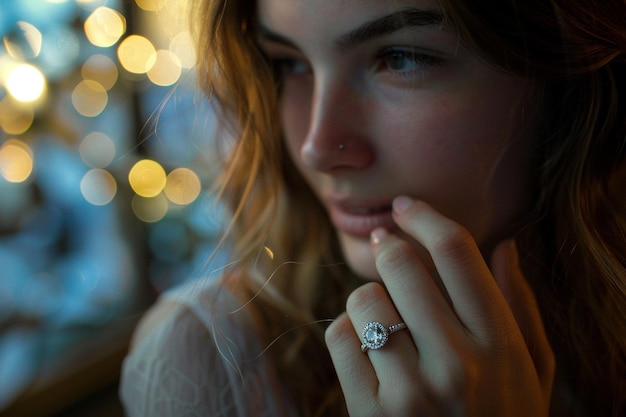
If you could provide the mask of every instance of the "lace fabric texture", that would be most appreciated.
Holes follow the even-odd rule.
[[[124,405],[127,417],[235,417],[296,415],[285,399],[279,383],[271,373],[250,319],[240,307],[235,297],[213,280],[208,282],[197,281],[164,295],[144,318],[138,327],[132,349],[123,364],[120,397]]]

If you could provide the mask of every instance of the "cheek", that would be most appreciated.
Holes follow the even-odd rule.
[[[447,173],[458,181],[489,173],[500,158],[513,145],[519,143],[523,130],[523,97],[525,93],[518,88],[506,89],[507,95],[500,91],[485,88],[466,92],[456,92],[449,94],[435,94],[421,98],[399,109],[389,110],[384,118],[389,121],[381,130],[388,139],[389,145],[385,145],[393,154],[392,158],[414,161],[408,165],[418,169],[422,167],[433,177],[447,178]]]
[[[386,147],[388,168],[395,171],[395,176],[415,197],[424,199],[454,220],[467,227],[478,240],[485,241],[498,234],[518,215],[529,195],[531,170],[529,162],[532,129],[524,127],[522,101],[499,94],[485,97],[483,102],[468,96],[465,100],[440,98],[430,100],[419,107],[420,111],[396,113],[397,120],[411,121],[407,123],[387,125],[387,135],[394,138]]]
[[[493,157],[498,139],[492,133],[491,127],[481,121],[482,115],[474,108],[452,104],[445,100],[433,100],[408,110],[387,115],[386,120],[396,122],[389,123],[381,129],[381,149],[385,149],[388,161],[396,161],[396,166],[407,171],[407,175],[413,175],[419,183],[424,182],[436,187],[441,186],[450,186],[460,181],[469,180],[468,176],[477,175]]]

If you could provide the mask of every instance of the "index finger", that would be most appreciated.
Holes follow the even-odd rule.
[[[477,245],[470,233],[462,226],[439,213],[426,203],[405,197],[399,197],[394,200],[394,218],[399,227],[427,250],[432,258],[438,275],[443,283],[457,315],[468,330],[477,336],[492,339],[494,329],[503,329],[503,324],[514,324],[514,318]]]

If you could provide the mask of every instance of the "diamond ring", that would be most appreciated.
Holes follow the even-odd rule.
[[[406,329],[407,327],[405,323],[398,323],[387,328],[379,322],[369,322],[364,327],[362,334],[363,341],[360,349],[365,352],[369,349],[375,350],[384,346],[388,339],[390,334],[402,329]]]

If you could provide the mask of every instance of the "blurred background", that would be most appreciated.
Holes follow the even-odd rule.
[[[187,26],[187,0],[0,0],[0,229],[0,416],[123,416],[117,397],[119,369],[137,319],[162,291],[219,268],[221,257],[210,258],[224,223],[208,188],[218,169],[213,146],[217,130],[211,106],[197,89],[193,69],[195,57]]]

